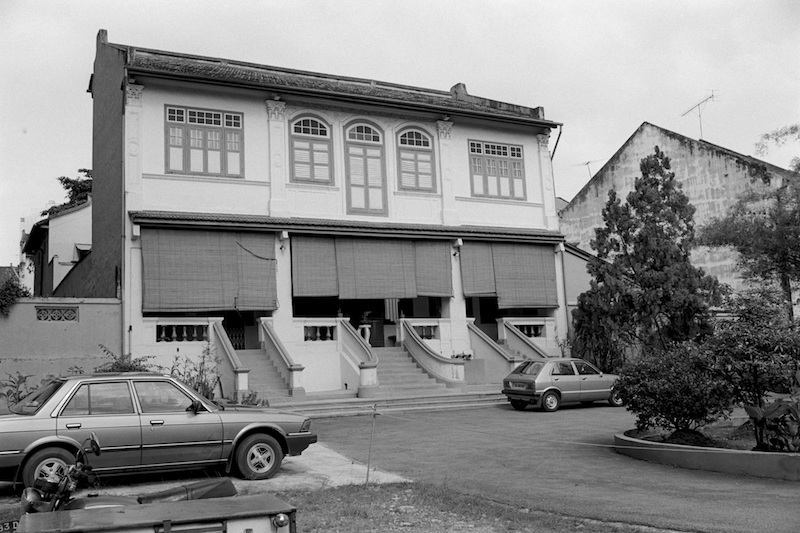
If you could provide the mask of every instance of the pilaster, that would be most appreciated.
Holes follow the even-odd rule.
[[[277,100],[265,100],[267,110],[268,124],[269,177],[270,185],[269,215],[276,217],[289,215],[286,194],[286,184],[288,180],[287,165],[287,128],[285,118],[285,102]]]
[[[445,225],[460,225],[460,219],[456,205],[455,198],[455,188],[453,181],[452,159],[453,157],[451,139],[451,134],[453,123],[449,119],[437,121],[440,170],[441,180],[442,216],[442,223]]]

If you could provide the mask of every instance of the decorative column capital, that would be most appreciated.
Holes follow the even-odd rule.
[[[438,134],[440,139],[450,139],[453,122],[441,120],[437,122]]]
[[[544,150],[547,150],[549,146],[550,135],[548,134],[541,134],[536,136],[539,143],[540,148]]]
[[[144,89],[144,85],[130,84],[130,83],[125,86],[126,88],[126,93],[127,103],[132,104],[140,104],[142,95]]]
[[[271,100],[266,100],[265,102],[267,107],[268,115],[270,120],[284,120],[285,116],[285,109],[286,103],[281,101]]]

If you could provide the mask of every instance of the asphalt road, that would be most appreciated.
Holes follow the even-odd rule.
[[[366,463],[370,463],[370,483],[410,480],[439,484],[445,490],[471,493],[517,507],[609,522],[611,531],[615,522],[642,525],[650,533],[663,531],[725,533],[747,532],[794,533],[800,530],[800,483],[688,470],[639,461],[612,451],[613,435],[634,427],[634,417],[625,410],[598,404],[587,407],[564,407],[554,414],[530,410],[519,412],[506,405],[457,410],[382,414],[374,419],[370,416],[314,420],[312,427],[321,440],[300,456],[288,458],[274,479],[263,481],[233,480],[240,494],[288,489],[312,489],[366,481]],[[104,478],[103,494],[142,494],[197,480],[207,474],[195,472],[188,478],[183,474]],[[18,494],[0,485],[0,506],[18,504]]]
[[[680,469],[636,460],[612,451],[613,435],[634,427],[634,417],[624,409],[608,407],[599,403],[591,406],[564,407],[553,414],[530,410],[519,412],[506,405],[466,410],[385,414],[376,417],[371,452],[369,446],[373,422],[371,416],[318,420],[313,424],[322,444],[347,457],[411,479],[441,484],[444,490],[464,491],[516,506],[566,515],[680,531],[725,532],[800,532],[800,483]]]

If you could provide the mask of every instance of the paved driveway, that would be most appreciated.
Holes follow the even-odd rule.
[[[386,414],[376,418],[371,466],[415,480],[433,482],[517,506],[575,516],[637,524],[680,531],[729,532],[800,532],[800,483],[685,470],[639,461],[613,452],[613,434],[634,427],[634,417],[625,410],[597,404],[589,407],[565,407],[553,414],[530,410],[519,412],[506,405],[467,410]],[[313,421],[321,443],[359,462],[367,463],[372,416]]]

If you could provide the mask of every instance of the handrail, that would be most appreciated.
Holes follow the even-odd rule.
[[[223,351],[231,365],[234,372],[238,372],[246,369],[244,368],[223,327],[221,321],[214,321],[211,323],[215,336],[215,337],[221,346]]]
[[[502,322],[507,338],[509,333],[517,340],[521,342],[533,351],[535,355],[542,359],[546,359],[550,357],[545,351],[529,338],[520,331],[514,326],[506,322]]]
[[[404,335],[403,346],[424,371],[437,381],[445,384],[448,388],[457,387],[464,387],[466,383],[464,377],[464,360],[447,358],[433,351],[422,339],[417,333],[410,322],[406,320],[401,320]]]
[[[278,337],[271,324],[265,320],[260,320],[260,326],[264,335],[265,345],[267,340],[268,340],[280,357],[280,361],[287,370],[298,369],[303,369],[303,366],[294,362],[286,349]]]
[[[352,326],[348,319],[343,318],[338,321],[344,334],[339,337],[342,344],[343,352],[349,357],[355,359],[357,363],[372,363],[377,364],[378,360],[370,346],[362,336]],[[345,339],[349,339],[355,342],[361,352],[361,356],[349,347]]]
[[[512,363],[518,362],[521,358],[515,358],[502,349],[494,340],[472,322],[468,322],[467,325],[469,332],[480,338],[492,351],[506,360],[507,362]]]

